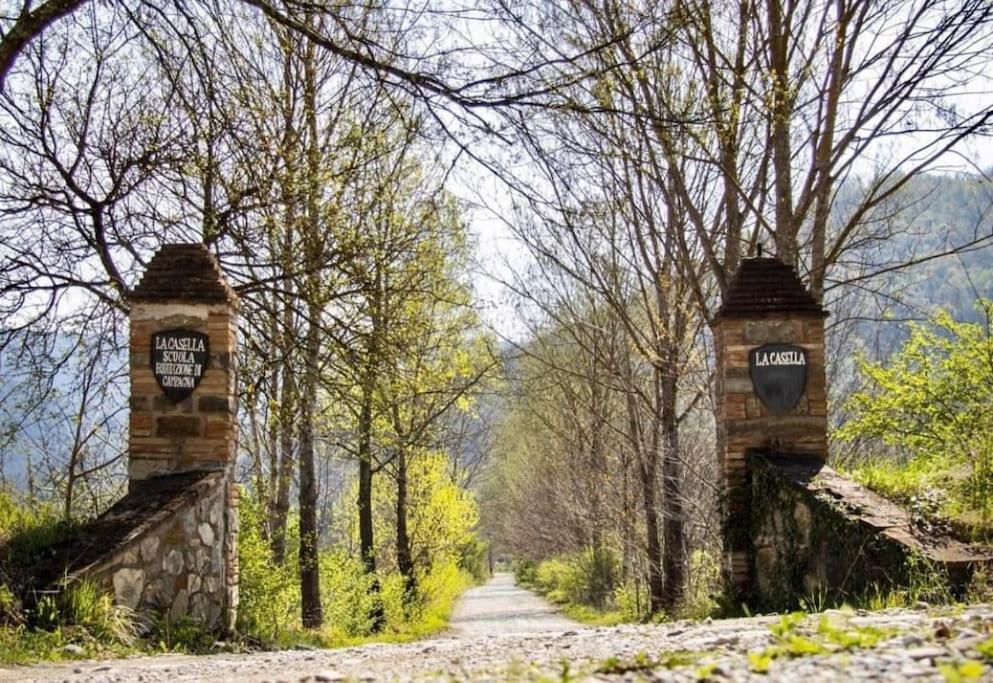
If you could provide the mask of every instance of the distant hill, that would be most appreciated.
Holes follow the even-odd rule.
[[[853,321],[857,338],[873,355],[886,356],[906,337],[906,321],[924,319],[939,308],[946,309],[959,320],[976,320],[974,303],[978,297],[993,298],[993,181],[982,176],[944,175],[923,175],[909,181],[892,200],[869,217],[867,238],[860,240],[858,249],[846,255],[834,273],[837,279],[854,278],[853,282],[835,287],[827,292],[825,303],[832,315],[829,325]],[[843,189],[836,208],[840,218],[850,211],[856,188]],[[857,279],[860,274],[878,272],[882,274],[865,280]]]

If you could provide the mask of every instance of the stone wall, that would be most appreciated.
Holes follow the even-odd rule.
[[[826,314],[790,268],[776,258],[745,259],[732,280],[723,305],[711,323],[718,362],[715,379],[719,452],[723,462],[725,519],[725,564],[730,585],[737,599],[762,609],[794,609],[802,597],[836,601],[873,590],[905,585],[921,566],[942,574],[950,586],[962,588],[974,568],[989,561],[988,554],[950,538],[921,532],[908,512],[827,467],[827,417],[824,320]],[[795,406],[778,415],[761,400],[753,382],[749,356],[767,344],[785,344],[805,351],[806,383]]]
[[[917,583],[943,586],[953,594],[963,594],[976,568],[990,562],[989,554],[947,536],[920,527],[908,511],[834,471],[818,459],[753,452],[748,457],[750,500],[748,526],[753,549],[749,580],[749,602],[758,609],[780,611],[796,609],[804,600],[818,604],[836,604],[874,592],[884,593]]]
[[[211,474],[186,490],[197,495],[181,500],[166,518],[150,525],[116,550],[100,564],[88,570],[88,574],[102,580],[107,588],[112,590],[118,603],[139,610],[153,610],[173,621],[188,616],[211,628],[233,628],[233,616],[228,610],[236,607],[236,592],[232,604],[227,588],[237,584],[227,573],[227,495],[223,474]]]

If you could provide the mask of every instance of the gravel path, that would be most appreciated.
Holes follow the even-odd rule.
[[[581,627],[577,623],[565,618],[540,596],[515,585],[513,574],[497,574],[485,585],[468,590],[462,597],[453,614],[450,623],[451,635],[462,638],[498,634],[533,633],[553,631],[564,631]]]
[[[836,681],[928,681],[993,679],[993,668],[978,650],[993,634],[993,605],[942,609],[888,610],[876,613],[831,611],[808,617],[783,629],[781,618],[770,616],[716,621],[520,632],[537,624],[570,624],[499,578],[492,584],[467,595],[454,620],[452,630],[434,639],[402,645],[375,645],[335,650],[305,650],[202,656],[166,655],[99,662],[91,661],[0,670],[0,681],[224,681],[308,683],[322,681],[677,681],[801,681],[805,683]],[[512,630],[476,636],[484,624],[502,622],[490,609],[504,613],[510,623],[522,619]],[[534,609],[536,621],[526,625],[521,613]]]

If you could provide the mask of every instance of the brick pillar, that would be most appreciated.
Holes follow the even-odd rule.
[[[189,473],[218,473],[219,487],[204,495],[203,504],[220,497],[223,514],[198,519],[199,507],[180,510],[177,514],[187,520],[198,520],[212,529],[208,537],[221,540],[215,547],[217,558],[207,565],[192,557],[190,548],[197,545],[196,523],[181,524],[163,536],[162,552],[176,552],[201,568],[204,586],[187,607],[187,596],[193,594],[190,581],[200,585],[199,578],[187,580],[186,588],[179,589],[180,583],[162,590],[173,617],[189,614],[229,631],[234,628],[238,600],[237,513],[238,492],[232,476],[237,452],[237,370],[236,366],[238,297],[227,283],[214,256],[201,244],[165,244],[152,259],[144,276],[130,296],[130,398],[129,490],[139,498],[169,475]],[[157,380],[153,367],[170,376]],[[199,380],[195,387],[189,386],[191,376]]]
[[[826,419],[827,414],[824,345],[824,320],[827,315],[802,284],[792,269],[777,258],[745,259],[731,282],[724,304],[711,322],[717,361],[715,384],[718,442],[724,479],[725,531],[725,568],[733,589],[742,594],[749,589],[752,559],[749,521],[748,453],[759,451],[827,458]],[[751,376],[750,359],[752,353],[771,343],[805,351],[806,385],[795,406],[779,414],[761,399]]]
[[[236,370],[237,296],[226,283],[215,259],[202,244],[164,245],[150,262],[145,275],[129,298],[131,323],[130,340],[131,398],[129,476],[131,484],[157,475],[190,471],[223,470],[233,464],[236,454],[237,430]],[[210,355],[199,383],[189,396],[178,401],[166,394],[153,375],[152,360],[153,334],[175,330],[206,334]]]

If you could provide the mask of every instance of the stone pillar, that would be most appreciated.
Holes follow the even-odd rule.
[[[731,281],[725,302],[711,322],[717,361],[715,388],[717,408],[718,445],[724,478],[725,532],[725,567],[733,589],[740,592],[748,591],[752,566],[750,525],[748,455],[753,451],[818,458],[823,462],[827,457],[826,420],[827,415],[824,346],[824,319],[828,316],[789,267],[777,258],[745,259]],[[760,390],[752,377],[753,371],[763,372],[764,364],[780,362],[805,365],[806,383],[794,404],[775,387],[776,397]],[[760,351],[768,345],[775,345],[770,352]]]
[[[202,244],[164,245],[151,261],[144,276],[129,298],[131,323],[130,338],[131,397],[129,475],[131,484],[158,475],[193,471],[224,470],[235,462],[237,434],[236,367],[237,296],[226,283],[215,259]],[[205,335],[209,349],[206,363],[195,389],[184,398],[168,395],[153,373],[153,336],[169,331],[186,331]],[[191,364],[171,362],[187,358],[175,357],[174,349],[159,367],[168,370],[188,370]],[[174,383],[187,381],[181,373],[171,378]]]

